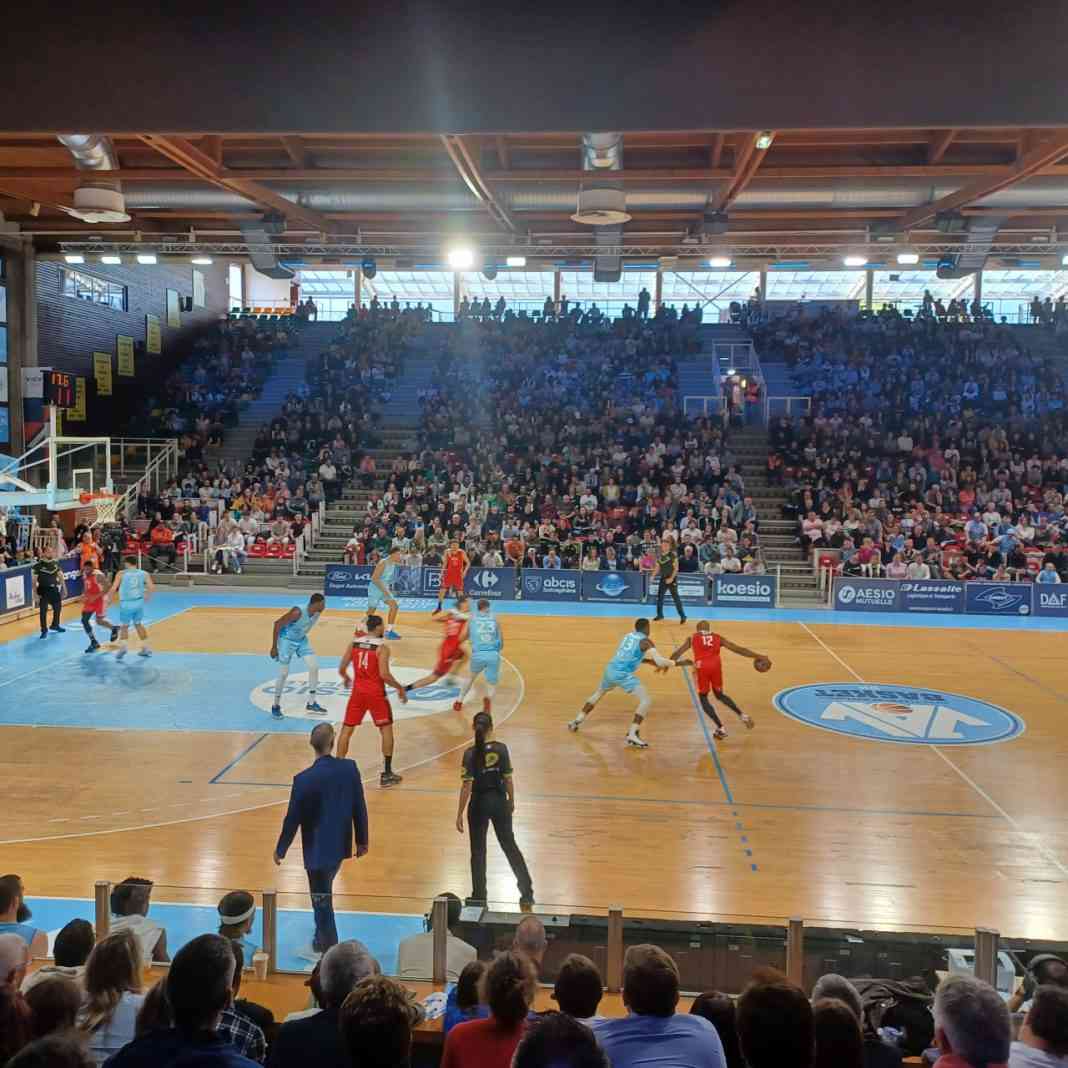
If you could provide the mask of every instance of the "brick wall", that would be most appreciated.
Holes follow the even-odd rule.
[[[181,332],[197,324],[214,319],[228,310],[227,267],[225,262],[196,267],[205,278],[205,307],[182,313],[179,330],[166,325],[166,290],[173,289],[182,297],[192,297],[194,267],[187,263],[107,266],[96,263],[73,265],[71,269],[127,287],[127,311],[62,295],[63,262],[39,261],[36,267],[36,290],[38,325],[38,363],[88,378],[87,422],[70,426],[71,432],[114,433],[130,411],[174,365]],[[92,367],[93,352],[109,352],[113,358],[113,397],[97,397]],[[117,375],[116,335],[132,336],[137,347],[134,379]],[[156,315],[161,322],[163,356],[145,354],[146,314]]]

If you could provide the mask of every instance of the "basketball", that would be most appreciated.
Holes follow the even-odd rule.
[[[79,500],[81,504],[86,505],[92,500],[92,493],[86,491],[82,491],[79,495]]]
[[[762,673],[769,671],[772,666],[772,662],[767,657],[759,657],[754,660],[754,669]]]

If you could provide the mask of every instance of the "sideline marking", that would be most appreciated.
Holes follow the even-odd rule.
[[[1038,836],[1028,831],[1010,814],[982,787],[951,759],[936,745],[930,744],[929,749],[933,752],[1004,819],[1015,831],[1026,839],[1064,876],[1068,877],[1068,868],[1051,850],[1047,848]],[[863,678],[805,623],[798,624],[830,655],[860,683],[866,683]]]

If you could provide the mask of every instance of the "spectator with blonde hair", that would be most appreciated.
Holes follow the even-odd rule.
[[[88,959],[85,976],[86,1001],[78,1017],[78,1028],[88,1036],[90,1055],[96,1065],[100,1065],[135,1038],[137,1014],[144,999],[142,993],[142,962],[139,944],[132,930],[125,929],[110,935],[96,945]]]

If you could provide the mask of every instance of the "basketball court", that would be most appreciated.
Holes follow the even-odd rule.
[[[891,616],[870,622],[819,611],[694,611],[731,639],[773,658],[768,674],[725,652],[725,689],[757,722],[748,732],[724,709],[729,739],[715,743],[683,673],[640,669],[655,704],[643,732],[652,747],[635,752],[622,744],[634,701],[617,692],[604,699],[578,735],[564,726],[591,691],[635,612],[633,606],[514,603],[497,606],[507,644],[493,715],[516,768],[518,838],[530,865],[540,906],[566,913],[621,906],[632,915],[780,921],[793,914],[822,925],[950,931],[988,924],[1013,937],[1068,938],[1062,902],[1068,874],[1068,797],[1062,772],[1068,749],[1062,627],[1057,620],[930,620]],[[34,619],[0,627],[0,759],[10,799],[0,837],[4,870],[20,871],[33,896],[89,899],[94,882],[137,874],[156,880],[156,900],[208,907],[230,888],[278,889],[294,909],[308,905],[298,850],[276,869],[271,857],[292,776],[309,763],[306,675],[295,660],[283,703],[288,718],[276,722],[269,713],[276,665],[268,658],[272,622],[304,594],[161,591],[148,603],[153,659],[86,653],[75,606],[65,610],[67,633],[39,641]],[[454,713],[455,692],[443,683],[398,708],[396,763],[405,783],[387,792],[378,789],[379,734],[367,723],[355,734],[353,751],[368,785],[372,841],[370,856],[342,868],[340,909],[415,922],[436,892],[469,892],[468,843],[454,829],[460,760],[477,700]],[[321,662],[320,700],[338,720],[345,701],[335,668],[360,613],[331,605],[310,638]],[[391,647],[398,676],[413,680],[432,666],[440,632],[424,600],[402,604],[401,641]],[[501,851],[490,846],[490,898],[514,908],[517,894]],[[691,631],[670,620],[652,626],[657,647],[669,654]]]

